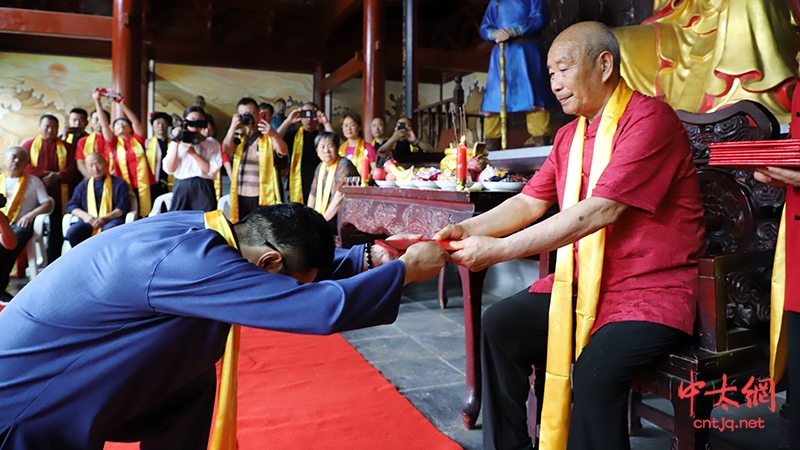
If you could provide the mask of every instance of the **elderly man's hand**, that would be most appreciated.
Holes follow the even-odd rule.
[[[436,243],[428,242],[423,242],[410,246],[406,251],[399,259],[405,266],[405,285],[413,281],[425,281],[437,275],[441,270],[449,259],[449,254]]]
[[[497,238],[482,236],[473,236],[463,240],[451,242],[451,247],[457,250],[450,255],[453,262],[467,268],[473,272],[477,272],[503,261],[500,251],[503,245],[503,240]]]

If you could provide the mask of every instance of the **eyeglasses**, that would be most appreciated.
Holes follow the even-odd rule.
[[[274,245],[267,240],[265,239],[264,241],[264,245],[278,252],[282,255],[282,259],[283,271],[285,275],[288,275],[289,271],[288,266],[284,253],[280,250]]]

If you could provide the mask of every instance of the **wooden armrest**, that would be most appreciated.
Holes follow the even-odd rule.
[[[721,352],[729,350],[734,343],[730,339],[727,315],[728,300],[727,295],[727,275],[733,272],[752,270],[772,267],[774,257],[774,250],[763,250],[763,251],[739,253],[699,259],[699,281],[700,295],[698,299],[698,305],[697,328],[702,348],[712,352]]]

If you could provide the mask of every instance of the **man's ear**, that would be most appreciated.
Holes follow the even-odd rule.
[[[606,51],[601,53],[599,57],[602,73],[602,81],[604,83],[610,79],[614,69],[614,57],[610,52]]]
[[[258,260],[257,263],[258,266],[263,268],[268,271],[272,269],[276,270],[279,268],[282,261],[282,254],[275,250],[270,249],[261,255]]]

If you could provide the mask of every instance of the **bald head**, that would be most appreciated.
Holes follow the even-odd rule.
[[[93,152],[86,155],[84,163],[90,176],[96,179],[103,179],[107,173],[108,169],[108,165],[104,156],[97,152]]]
[[[613,58],[614,72],[618,75],[620,71],[620,50],[618,41],[612,31],[605,25],[599,22],[579,22],[567,28],[557,36],[552,45],[555,47],[557,45],[574,46],[575,50],[590,60],[594,60],[604,52],[609,52]]]

